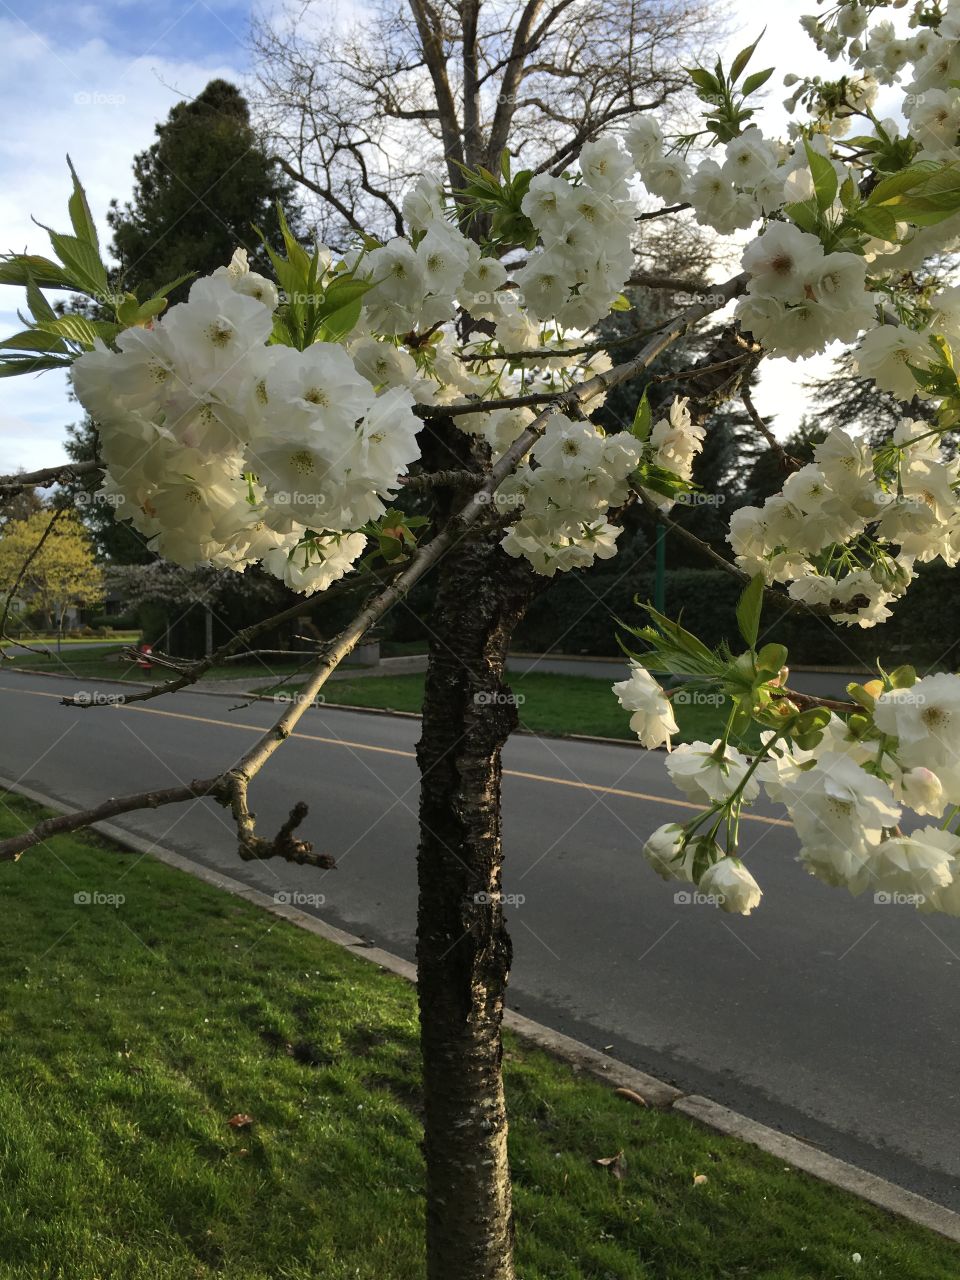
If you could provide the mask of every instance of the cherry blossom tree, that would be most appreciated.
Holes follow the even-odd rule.
[[[940,443],[960,422],[960,390],[952,351],[960,340],[960,288],[915,291],[912,273],[960,238],[960,3],[917,0],[901,30],[881,17],[888,0],[843,1],[803,26],[841,68],[835,81],[789,79],[793,117],[786,139],[767,138],[753,122],[752,98],[772,72],[750,69],[755,48],[688,73],[703,108],[698,128],[666,133],[648,112],[623,117],[552,169],[514,168],[504,143],[495,163],[417,180],[401,199],[402,234],[379,238],[364,230],[344,253],[285,237],[285,253],[270,253],[273,279],[251,271],[243,253],[193,285],[180,305],[112,291],[79,181],[70,200],[73,234],[50,233],[55,260],[14,254],[0,263],[0,281],[25,288],[31,320],[5,347],[4,374],[70,367],[77,397],[100,426],[103,488],[161,555],[182,565],[263,566],[305,597],[265,626],[317,607],[317,598],[365,581],[366,598],[347,627],[320,652],[299,698],[237,763],[185,786],[113,799],[0,842],[0,857],[14,860],[52,834],[131,810],[209,796],[233,812],[241,857],[327,865],[298,834],[307,806],[298,805],[275,837],[258,833],[248,789],[344,656],[420,579],[433,574],[434,602],[421,742],[418,962],[424,1072],[428,1275],[435,1280],[507,1280],[514,1275],[500,1028],[510,957],[501,893],[500,751],[517,718],[503,674],[508,638],[532,595],[550,578],[616,555],[622,511],[639,502],[665,519],[691,482],[711,407],[736,394],[762,360],[795,359],[843,342],[857,372],[903,403],[918,397],[930,408],[922,422],[905,411],[889,442],[877,448],[835,426],[762,506],[737,510],[730,523],[731,560],[703,551],[744,583],[737,614],[743,647],[712,649],[654,607],[624,641],[636,650],[630,676],[614,690],[645,747],[669,746],[677,728],[663,674],[727,697],[732,711],[718,740],[680,745],[664,757],[668,774],[695,814],[646,836],[643,855],[663,877],[694,883],[726,912],[752,913],[763,892],[739,854],[739,817],[763,791],[791,815],[804,868],[830,886],[890,893],[926,911],[960,912],[960,676],[898,667],[830,702],[791,691],[786,647],[774,640],[779,612],[796,608],[861,629],[880,623],[924,562],[960,556],[960,468]],[[617,364],[593,330],[623,300],[643,191],[722,236],[745,239],[739,272],[667,316],[631,358]],[[655,420],[642,382],[655,357],[704,319],[733,305],[716,347],[679,377],[690,389]],[[207,658],[114,701],[144,701],[187,686],[256,636],[255,625]],[[43,292],[62,287],[105,298],[114,319],[97,323],[53,312]],[[590,420],[611,389],[636,386],[634,421],[608,434]],[[391,504],[405,487],[430,495],[430,516],[412,519]],[[880,85],[898,96],[898,117],[879,119],[872,108]],[[6,491],[56,478],[55,469],[2,480]],[[760,727],[763,746],[749,755],[735,744],[751,723]]]

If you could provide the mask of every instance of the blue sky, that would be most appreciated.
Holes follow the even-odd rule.
[[[251,5],[233,0],[182,0],[161,4],[135,0],[110,0],[73,4],[63,0],[0,0],[0,223],[0,250],[48,252],[47,236],[31,222],[31,213],[54,227],[65,228],[69,180],[64,156],[68,150],[86,187],[94,213],[107,240],[104,215],[111,198],[129,198],[133,156],[152,142],[154,126],[180,97],[196,94],[216,75],[242,83],[249,64],[246,43]],[[63,460],[64,427],[79,416],[68,400],[65,377],[52,373],[37,378],[0,380],[0,472],[51,465]],[[768,28],[755,65],[778,65],[760,122],[768,133],[783,130],[781,75],[788,70],[810,75],[829,67],[797,27],[799,15],[815,8],[814,0],[781,0],[759,12],[754,0],[733,0],[727,58],[758,35],[762,21]],[[810,369],[778,361],[765,374],[756,400],[763,413],[776,413],[781,428],[795,424],[803,405],[797,384]],[[20,300],[13,289],[0,288],[0,331],[5,335],[20,329],[15,312]],[[328,20],[336,11],[332,0],[322,0],[316,12]],[[821,370],[830,363],[819,357]]]
[[[231,0],[186,0],[158,5],[137,0],[104,0],[91,4],[72,4],[59,0],[0,0],[0,116],[6,124],[0,135],[0,250],[48,252],[46,234],[31,222],[31,215],[64,230],[69,183],[65,155],[68,151],[86,187],[104,239],[108,236],[104,216],[111,197],[128,198],[131,189],[133,156],[152,142],[154,126],[181,97],[199,92],[214,75],[241,80],[245,67],[249,5]],[[62,459],[65,426],[79,415],[67,397],[65,377],[57,373],[0,382],[0,471],[53,465]],[[20,301],[13,289],[0,288],[0,327],[5,335],[19,329],[15,311]]]
[[[19,23],[22,30],[35,34],[49,43],[52,49],[81,46],[87,41],[102,40],[118,54],[134,60],[153,55],[171,60],[213,58],[219,59],[231,54],[242,60],[250,5],[236,0],[179,0],[158,5],[138,0],[113,0],[92,4],[71,4],[58,0],[4,0],[0,5],[0,15]]]

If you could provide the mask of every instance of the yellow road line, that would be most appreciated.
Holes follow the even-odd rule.
[[[670,807],[702,811],[703,806],[679,798],[614,787],[505,768],[504,775],[548,784],[584,790],[600,794],[664,804]],[[265,732],[265,727],[251,724],[147,707],[137,704],[121,705],[109,708],[116,711],[135,712],[254,732],[258,734]],[[289,737],[322,744],[415,759],[415,752],[399,749],[296,731]],[[793,825],[787,820],[744,812],[740,819],[771,826],[788,827]],[[63,694],[0,686],[0,692],[10,692],[30,696],[61,699]]]

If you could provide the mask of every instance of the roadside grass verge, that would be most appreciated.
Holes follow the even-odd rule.
[[[544,673],[508,673],[508,683],[513,693],[524,700],[518,704],[520,727],[536,733],[575,734],[634,740],[629,727],[629,714],[622,709],[611,689],[612,679]],[[331,681],[323,689],[323,699],[327,705],[341,704],[419,713],[423,703],[424,677],[421,673],[395,676],[375,676]],[[674,710],[680,732],[676,741],[714,740],[721,734],[728,709],[725,702],[675,701]],[[751,749],[759,744],[759,733],[751,729],[743,740],[732,740]]]
[[[629,714],[623,711],[610,689],[614,679],[536,672],[526,674],[509,673],[508,682],[513,693],[523,699],[518,708],[521,727],[535,733],[568,735],[573,734],[633,740],[629,727]],[[346,705],[419,713],[423,704],[424,674],[349,676],[349,669],[324,685],[323,702],[328,705]],[[123,645],[112,648],[50,656],[18,654],[13,669],[52,672],[78,680],[115,679],[137,681],[161,681],[166,674],[160,666],[146,672],[135,664],[117,661]],[[726,703],[710,701],[684,703],[678,699],[673,706],[680,731],[675,741],[713,740],[721,734],[727,711]],[[221,664],[210,669],[205,678],[235,680],[269,678],[285,682],[275,690],[281,694],[295,692],[302,677],[295,674],[296,665],[267,660]],[[752,750],[759,745],[759,733],[752,728],[743,740],[732,738],[733,743]]]
[[[0,939],[5,994],[0,1017],[0,1275],[10,1280],[410,1280],[421,1280],[423,1191],[416,1006],[410,986],[347,952],[172,868],[86,835],[58,838],[0,869],[4,927]],[[508,1036],[506,1062],[520,1275],[526,1280],[846,1280],[953,1280],[960,1272],[960,1249],[678,1115],[642,1109]],[[35,805],[0,794],[0,836],[41,815]],[[594,1161],[622,1153],[618,1174]]]
[[[160,666],[145,671],[136,662],[120,661],[120,655],[127,646],[118,644],[59,654],[15,654],[10,669],[17,670],[50,672],[77,679],[112,679],[148,681],[152,682],[172,677],[174,673]],[[207,674],[210,679],[278,678],[284,675],[291,675],[300,667],[297,661],[280,664],[266,660],[253,660],[215,665]]]

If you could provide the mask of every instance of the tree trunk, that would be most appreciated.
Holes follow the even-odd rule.
[[[502,554],[495,534],[480,534],[452,549],[440,567],[434,604],[418,762],[422,773],[420,816],[418,942],[419,998],[424,1077],[428,1280],[513,1280],[513,1231],[500,1029],[512,952],[501,903],[501,747],[517,723],[517,708],[502,677],[510,635],[537,587],[529,567]]]

